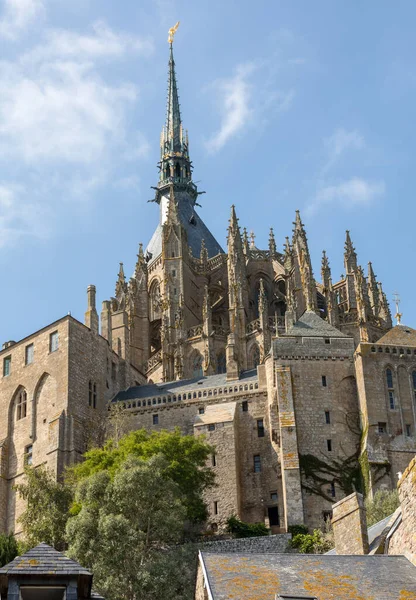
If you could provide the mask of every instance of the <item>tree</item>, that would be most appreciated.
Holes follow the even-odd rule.
[[[26,503],[26,507],[19,520],[22,526],[26,546],[33,547],[43,541],[59,550],[63,549],[65,545],[65,529],[70,505],[72,501],[73,495],[69,486],[63,483],[57,482],[53,473],[45,467],[41,466],[35,469],[27,465],[25,469],[25,482],[14,486]]]
[[[4,566],[13,560],[18,554],[18,547],[17,542],[13,534],[8,535],[4,534],[0,534],[0,567]]]
[[[183,493],[178,484],[169,476],[169,461],[160,454],[146,460],[130,455],[120,465],[112,477],[109,470],[100,469],[81,479],[77,485],[75,499],[80,512],[69,519],[67,526],[68,554],[94,573],[94,586],[110,600],[155,600],[162,597],[170,597],[178,599],[192,598],[192,563],[193,549],[175,547],[181,540],[187,513],[183,503]]]
[[[192,436],[182,435],[178,429],[173,432],[163,431],[150,433],[142,429],[130,433],[119,439],[117,443],[113,440],[109,440],[102,449],[95,449],[88,451],[85,455],[85,461],[73,468],[70,476],[73,482],[77,482],[98,472],[106,471],[112,479],[127,458],[131,456],[147,460],[156,455],[160,454],[165,457],[166,461],[164,474],[179,486],[184,497],[188,520],[194,523],[199,523],[205,521],[207,515],[202,493],[206,488],[214,484],[214,473],[206,464],[207,460],[214,450],[203,439]]]
[[[374,495],[372,499],[367,498],[365,502],[367,525],[370,526],[382,520],[395,512],[399,505],[400,504],[397,490],[387,491],[389,490],[378,490]]]
[[[234,515],[233,515],[227,519],[227,529],[230,534],[237,538],[244,538],[251,537],[266,536],[270,534],[269,530],[264,523],[252,523],[252,524],[243,522]]]

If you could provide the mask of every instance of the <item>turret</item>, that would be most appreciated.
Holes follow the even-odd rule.
[[[93,333],[98,334],[99,330],[99,321],[98,314],[96,308],[96,287],[93,285],[89,285],[87,289],[87,310],[85,313],[85,325],[90,328]]]

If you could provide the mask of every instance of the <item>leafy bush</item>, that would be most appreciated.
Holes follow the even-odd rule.
[[[298,524],[296,525],[292,525],[288,527],[288,533],[292,534],[292,538],[293,537],[299,534],[304,534],[302,535],[308,534],[308,529],[306,525],[302,524]]]
[[[370,526],[382,520],[392,514],[399,506],[399,499],[397,490],[387,491],[389,490],[378,490],[374,495],[372,499],[367,498],[365,502],[367,521],[367,525]]]
[[[10,562],[19,554],[17,542],[13,534],[8,535],[4,534],[0,534],[0,567],[4,566]]]
[[[264,523],[256,523],[252,524],[243,522],[234,515],[233,515],[227,519],[227,531],[237,538],[245,538],[252,537],[265,536],[269,535],[269,531]]]
[[[333,544],[332,535],[324,533],[319,529],[314,529],[312,534],[304,534],[300,533],[294,536],[291,541],[291,546],[299,550],[300,553],[321,554],[325,553],[333,548]]]

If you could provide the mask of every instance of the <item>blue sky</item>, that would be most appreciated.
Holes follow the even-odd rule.
[[[416,328],[414,260],[415,216],[415,136],[416,74],[414,25],[416,10],[415,2],[306,0],[288,1],[204,0],[0,0],[0,206],[1,340],[17,340],[69,312],[83,321],[88,283],[96,284],[99,302],[112,296],[120,260],[129,275],[133,270],[138,243],[149,241],[158,220],[157,205],[147,203],[156,182],[160,131],[164,121],[168,58],[167,29],[178,20],[182,21],[175,40],[175,56],[184,125],[188,128],[195,180],[203,191],[201,216],[223,246],[231,204],[235,203],[241,226],[254,230],[258,247],[267,247],[269,226],[273,225],[280,250],[291,229],[297,207],[307,228],[316,279],[320,279],[321,251],[327,249],[335,281],[341,276],[345,229],[349,229],[363,267],[371,260],[389,298],[398,290],[405,323]]]

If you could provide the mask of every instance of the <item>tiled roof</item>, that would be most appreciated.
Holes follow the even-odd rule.
[[[198,426],[209,424],[220,423],[232,422],[234,420],[236,405],[234,401],[229,403],[210,405],[206,406],[204,414],[198,414],[195,420],[195,425]]]
[[[377,342],[377,344],[396,345],[409,346],[416,347],[416,330],[406,326],[402,325],[396,325],[381,338]]]
[[[224,554],[200,553],[203,562],[213,600],[227,600],[232,598],[248,600],[275,600],[277,593],[295,598],[304,596],[315,597],[319,600],[399,600],[406,598],[416,598],[416,568],[403,556],[389,556],[385,555],[371,556],[336,556],[281,554]]]
[[[78,563],[72,560],[45,543],[41,543],[21,556],[17,557],[11,562],[0,569],[0,575],[39,575],[43,573],[59,575],[86,575],[92,577],[92,574]]]
[[[340,338],[344,338],[351,337],[340,331],[324,320],[313,311],[306,311],[292,327],[288,331],[285,337],[317,337]]]
[[[258,381],[257,370],[253,369],[242,373],[240,379],[236,381],[227,382],[226,378],[226,374],[220,374],[208,376],[201,376],[192,379],[138,386],[131,387],[124,391],[118,393],[113,402],[137,399],[160,395],[177,394],[214,387],[218,387],[228,385],[233,385],[237,383],[253,383]]]

